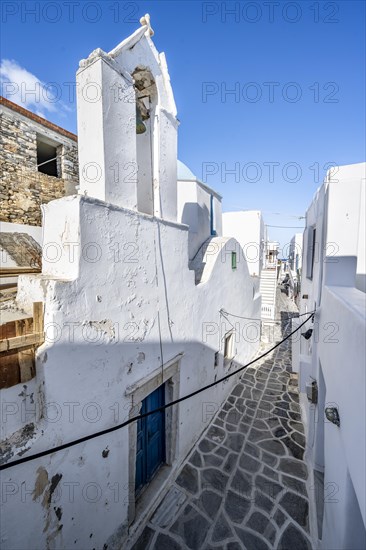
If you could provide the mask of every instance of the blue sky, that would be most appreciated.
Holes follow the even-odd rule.
[[[262,209],[267,225],[291,226],[287,229],[269,228],[270,236],[285,245],[304,221],[296,218],[303,215],[323,177],[328,165],[360,162],[365,160],[365,5],[363,1],[231,2],[170,1],[122,2],[108,0],[103,2],[13,2],[2,2],[2,77],[4,82],[15,82],[19,89],[6,87],[8,97],[67,129],[76,132],[76,108],[71,91],[79,61],[98,46],[108,52],[139,26],[139,17],[150,12],[156,47],[166,55],[181,124],[179,131],[179,156],[197,176],[223,194],[223,210]],[[59,97],[53,103],[46,100],[34,103],[34,95],[21,93],[37,81],[57,84],[47,88],[49,98],[57,90]]]

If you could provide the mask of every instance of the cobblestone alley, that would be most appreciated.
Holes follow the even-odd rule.
[[[300,413],[297,379],[291,368],[291,344],[289,339],[268,356],[247,369],[182,466],[170,490],[130,546],[133,550],[173,550],[186,549],[265,550],[269,549],[294,550],[310,549],[309,520],[309,502],[306,484],[308,472],[303,458],[305,443]],[[291,329],[290,319],[295,306],[278,290],[278,312],[275,333],[277,342]]]

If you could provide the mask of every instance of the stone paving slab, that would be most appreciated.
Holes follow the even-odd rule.
[[[247,369],[181,468],[171,489],[144,527],[137,540],[128,547],[134,550],[211,550],[215,549],[234,550],[246,549],[251,550],[311,550],[309,526],[309,501],[306,485],[308,474],[307,467],[303,459],[305,444],[304,429],[301,420],[297,376],[291,369],[291,345],[289,340],[260,362]],[[280,295],[282,318],[286,318],[290,302]],[[276,329],[276,339],[281,340],[283,328],[279,323]]]

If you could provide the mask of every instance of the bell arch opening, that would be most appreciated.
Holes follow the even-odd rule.
[[[157,89],[155,81],[150,70],[143,66],[137,66],[131,75],[134,79],[134,85],[136,97],[136,150],[137,172],[137,205],[138,211],[151,215],[154,213],[154,179],[153,172],[154,157],[153,153],[155,118],[155,111],[157,103]]]

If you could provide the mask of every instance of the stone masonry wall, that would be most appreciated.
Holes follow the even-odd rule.
[[[40,226],[42,222],[40,205],[61,197],[75,193],[75,187],[78,183],[78,159],[77,142],[69,138],[62,137],[60,145],[57,149],[58,158],[58,168],[61,172],[62,178],[50,176],[37,171],[37,149],[36,138],[37,132],[41,133],[38,125],[33,124],[32,120],[26,121],[15,112],[11,114],[3,111],[0,115],[0,144],[1,148],[0,157],[1,174],[0,189],[0,221]]]

